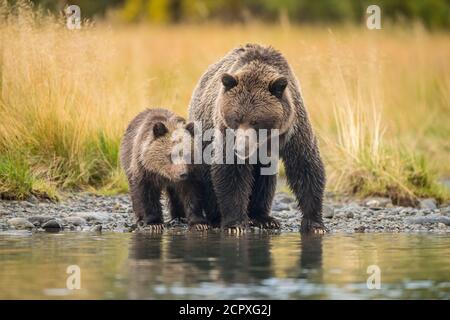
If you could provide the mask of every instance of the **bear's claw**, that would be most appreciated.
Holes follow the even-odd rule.
[[[142,230],[146,231],[155,232],[161,232],[163,231],[165,227],[163,223],[159,223],[155,224],[147,224],[142,227]]]
[[[239,226],[235,226],[233,227],[228,227],[225,229],[228,234],[239,235],[244,234],[246,230],[244,227]]]
[[[250,220],[250,222],[251,226],[256,227],[263,229],[279,229],[282,227],[281,226],[278,220],[272,217],[265,217],[262,219],[254,219]]]
[[[207,224],[203,224],[199,223],[198,224],[194,224],[190,226],[189,227],[190,230],[203,231],[205,231],[209,229],[209,226]]]
[[[305,233],[324,234],[328,232],[328,230],[322,222],[318,222],[308,219],[303,218],[303,219],[301,223],[300,233]]]

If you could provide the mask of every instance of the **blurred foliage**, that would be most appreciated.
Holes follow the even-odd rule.
[[[118,11],[120,17],[127,22],[140,21],[144,20],[157,23],[198,22],[217,20],[224,22],[245,22],[253,19],[271,22],[283,19],[297,23],[354,23],[362,22],[366,14],[366,9],[369,5],[376,4],[380,6],[383,20],[400,23],[415,21],[419,21],[429,28],[450,28],[450,0],[324,0],[318,1],[296,0],[98,0],[94,1],[82,0],[32,0],[37,4],[54,11],[62,10],[67,4],[75,4],[81,6],[83,17],[91,17],[95,15],[103,15],[109,10]]]

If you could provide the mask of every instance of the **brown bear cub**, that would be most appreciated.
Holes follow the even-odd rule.
[[[131,121],[123,137],[120,150],[120,159],[127,176],[130,188],[133,209],[139,224],[146,226],[152,230],[162,230],[164,226],[162,207],[161,202],[162,192],[166,192],[171,218],[187,218],[189,226],[199,230],[207,229],[206,221],[203,216],[200,200],[195,192],[195,182],[190,173],[190,167],[186,158],[190,156],[193,133],[193,124],[186,124],[184,119],[165,109],[147,109],[139,114]],[[188,152],[180,157],[177,148]]]
[[[215,129],[224,132],[230,129],[234,131],[245,130],[273,130],[279,133],[279,154],[284,163],[287,181],[296,197],[302,214],[301,231],[306,232],[322,233],[326,230],[322,218],[322,205],[325,182],[325,173],[318,146],[301,94],[298,82],[286,59],[276,49],[255,44],[250,44],[233,50],[209,68],[200,79],[191,99],[189,113],[189,121],[201,121],[203,130]],[[279,228],[279,223],[270,216],[272,202],[274,197],[276,182],[276,175],[261,175],[262,163],[224,164],[218,162],[196,166],[195,170],[203,171],[204,183],[214,189],[222,227],[239,232],[249,224],[259,225],[264,228]]]

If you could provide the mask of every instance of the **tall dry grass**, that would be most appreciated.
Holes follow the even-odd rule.
[[[435,184],[436,176],[450,176],[449,154],[450,86],[450,35],[443,33],[428,33],[419,27],[409,30],[386,26],[384,30],[370,31],[355,27],[337,27],[332,30],[316,27],[287,27],[260,25],[232,26],[216,25],[188,26],[110,25],[106,22],[83,26],[81,30],[73,31],[65,29],[63,18],[52,18],[23,6],[13,10],[2,5],[0,11],[0,193],[5,197],[26,197],[30,194],[52,195],[60,188],[91,189],[113,192],[126,190],[126,184],[118,162],[118,148],[121,135],[129,120],[144,107],[167,107],[185,116],[192,89],[205,69],[236,45],[253,42],[272,45],[284,53],[301,81],[305,101],[320,140],[329,178],[328,188],[342,193],[387,194],[394,198],[408,199],[428,195],[447,197]]]

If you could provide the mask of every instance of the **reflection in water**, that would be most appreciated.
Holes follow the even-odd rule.
[[[199,233],[173,230],[162,234],[123,234],[113,233],[98,235],[84,233],[38,234],[20,233],[0,234],[0,298],[123,298],[127,299],[146,298],[197,298],[201,299],[254,298],[294,299],[303,298],[449,298],[450,282],[450,235],[393,234],[319,235],[301,236],[296,233],[282,234],[250,233],[238,237],[217,232]],[[67,265],[79,265],[81,269],[81,290],[73,291],[65,289]],[[373,264],[378,265],[382,271],[382,290],[370,290],[366,287],[367,267]]]

